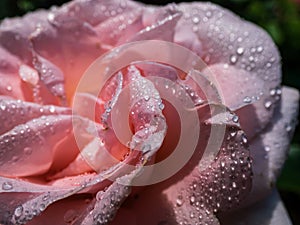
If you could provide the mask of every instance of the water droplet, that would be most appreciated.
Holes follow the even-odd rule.
[[[165,106],[163,105],[165,104],[161,103],[159,105],[159,109],[162,110],[163,110]]]
[[[45,204],[41,204],[39,207],[40,212],[41,211],[44,211],[46,207],[46,205]]]
[[[12,88],[9,84],[6,88],[7,91],[11,92],[12,90]]]
[[[28,147],[25,147],[24,149],[24,153],[27,155],[31,155],[32,151],[32,148]]]
[[[292,126],[288,124],[285,126],[286,131],[289,132],[292,130]]]
[[[260,46],[257,48],[257,52],[260,53],[263,51],[263,47],[261,46]]]
[[[270,151],[270,147],[269,146],[265,146],[265,148],[264,148],[266,152],[269,152]]]
[[[251,99],[249,96],[245,96],[247,97],[244,97],[243,102],[246,103],[251,103],[252,100]]]
[[[264,105],[266,109],[270,109],[272,105],[272,102],[270,101],[266,101]]]
[[[194,198],[196,197],[192,196],[190,198],[190,203],[193,204],[194,204],[196,199]]]
[[[150,99],[150,98],[147,94],[145,97],[144,95],[144,100],[147,101],[151,100]]]
[[[224,168],[225,166],[225,162],[222,161],[221,163],[221,167]]]
[[[271,89],[270,92],[271,97],[272,96],[276,95],[276,89]]]
[[[238,123],[239,119],[240,118],[236,115],[235,114],[232,118],[232,120],[234,123]]]
[[[242,142],[245,144],[249,143],[248,142],[248,140],[246,136],[245,135],[244,133],[242,136]]]
[[[238,187],[237,186],[235,182],[232,182],[232,187],[234,188]]]
[[[240,47],[237,49],[237,54],[242,55],[244,52],[244,48]]]
[[[54,106],[50,106],[49,109],[50,113],[54,113],[56,111]]]
[[[55,17],[54,13],[52,13],[50,12],[47,17],[47,18],[50,23],[54,21]]]
[[[237,56],[236,55],[232,55],[230,58],[230,62],[233,64],[235,64],[237,61]]]
[[[194,218],[195,216],[195,215],[192,211],[190,214],[190,218]]]
[[[20,217],[22,215],[23,211],[23,207],[22,206],[18,206],[15,210],[14,214],[16,217]]]
[[[199,17],[198,16],[194,16],[192,19],[192,20],[194,24],[198,24],[200,21]]]
[[[6,108],[6,106],[4,105],[0,105],[0,109],[4,111]]]
[[[176,200],[176,205],[179,207],[183,205],[183,201],[181,196],[179,196]]]
[[[12,190],[13,188],[13,186],[11,182],[4,182],[2,185],[2,189],[5,190]]]

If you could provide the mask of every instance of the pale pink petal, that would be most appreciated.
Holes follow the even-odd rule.
[[[242,128],[246,133],[249,139],[251,139],[257,133],[265,127],[269,122],[271,118],[272,114],[266,111],[265,102],[269,101],[268,97],[262,94],[266,89],[263,83],[259,81],[259,77],[257,75],[242,69],[238,69],[232,65],[220,64],[214,64],[206,68],[202,72],[208,76],[215,78],[219,93],[223,99],[226,106],[237,113]]]
[[[152,224],[165,223],[177,224],[182,223],[194,224],[206,222],[212,224],[219,224],[215,214],[221,211],[226,211],[238,207],[249,191],[251,186],[251,162],[247,148],[247,140],[243,132],[237,126],[235,122],[231,122],[227,124],[226,133],[221,149],[216,158],[206,169],[202,170],[199,165],[199,159],[203,155],[201,148],[206,148],[210,125],[219,126],[227,120],[222,116],[216,116],[214,119],[207,121],[202,114],[202,131],[198,147],[190,161],[175,175],[169,179],[161,183],[149,187],[136,198],[131,198],[124,206],[125,211],[130,211],[129,215],[127,219],[131,218],[134,223]],[[122,207],[120,215],[122,217]],[[118,221],[118,214],[116,218]]]
[[[82,220],[81,217],[84,217],[90,211],[93,206],[93,195],[83,195],[78,194],[68,198],[64,199],[53,204],[48,207],[44,212],[27,223],[29,225],[41,225],[39,224],[48,225],[63,225],[70,224],[74,222],[78,222]]]
[[[31,120],[42,116],[63,114],[67,114],[71,115],[71,109],[62,107],[58,107],[53,105],[41,105],[33,103],[23,101],[19,100],[14,100],[8,99],[4,96],[0,96],[0,117],[3,122],[2,123],[0,129],[0,135],[10,130],[16,126],[27,122]]]
[[[178,21],[181,17],[182,16],[181,12],[177,10],[174,6],[170,5],[172,6],[167,6],[162,8],[158,8],[156,9],[154,15],[153,13],[153,9],[149,8],[144,10],[144,18],[148,16],[149,14],[153,15],[152,21],[151,25],[146,26],[144,29],[142,29],[127,40],[129,42],[143,40],[156,40],[173,41],[174,31],[174,29]],[[144,19],[144,23],[148,24],[147,23],[147,19]]]
[[[96,1],[76,1],[65,5],[59,9],[54,9],[49,12],[47,17],[48,19],[46,24],[42,24],[40,31],[35,33],[31,39],[32,44],[35,51],[44,58],[49,60],[63,72],[64,76],[66,93],[67,93],[67,100],[70,101],[73,95],[81,76],[91,63],[97,58],[109,49],[106,42],[102,43],[101,38],[106,36],[108,31],[104,31],[105,35],[100,31],[97,32],[96,26],[100,26],[100,22],[106,23],[106,20],[118,16],[124,15],[124,18],[134,8],[139,8],[138,4],[131,2],[123,2],[115,1],[105,2],[94,0]]]
[[[14,128],[0,136],[0,148],[1,155],[0,159],[1,163],[0,170],[1,175],[10,176],[25,176],[41,174],[46,172],[50,167],[53,161],[54,152],[56,144],[61,141],[67,130],[72,128],[72,117],[69,115],[62,115],[58,116],[43,116],[29,121],[25,123],[14,127]]]
[[[255,82],[259,87],[264,87],[260,100],[255,104],[254,109],[250,106],[250,109],[244,109],[248,113],[247,118],[253,118],[254,124],[252,132],[257,133],[263,128],[272,117],[274,109],[278,103],[280,88],[276,94],[276,89],[279,87],[281,74],[280,57],[276,47],[267,33],[255,25],[245,21],[235,15],[229,11],[211,3],[183,3],[178,6],[183,11],[183,15],[177,25],[174,40],[175,42],[187,47],[198,54],[209,65],[219,64],[230,65],[234,67],[236,71],[245,71],[239,75],[248,74],[253,75],[257,78]],[[232,97],[239,92],[239,89],[235,90],[230,88]],[[232,80],[235,80],[239,74],[233,74]],[[246,113],[242,112],[237,114],[240,114],[242,118]],[[249,96],[251,99],[256,96]],[[219,73],[222,69],[219,67]],[[238,102],[239,98],[235,100]],[[222,76],[223,73],[218,75]]]
[[[268,125],[267,129],[250,144],[250,150],[253,161],[253,171],[254,175],[253,180],[253,189],[244,204],[249,204],[257,201],[261,199],[273,189],[282,167],[285,161],[296,124],[295,119],[298,112],[299,94],[295,89],[284,87],[282,91],[282,97],[280,106],[276,110],[273,121]]]
[[[0,47],[0,77],[1,81],[0,86],[0,95],[11,96],[12,98],[24,100],[31,100],[32,98],[30,91],[30,89],[20,80],[19,73],[19,66],[21,63],[19,59],[4,49]]]

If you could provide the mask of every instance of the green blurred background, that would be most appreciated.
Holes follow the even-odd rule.
[[[272,37],[279,48],[282,56],[283,74],[283,84],[300,89],[300,62],[298,62],[300,55],[300,0],[267,0],[263,1],[257,0],[212,0],[210,1],[223,6],[229,9],[242,17],[259,25],[269,32]],[[291,147],[290,154],[278,183],[281,195],[292,219],[294,224],[300,224],[299,206],[297,206],[300,201],[300,130],[298,125]],[[40,8],[48,8],[53,5],[60,5],[68,1],[64,0],[0,0],[0,20],[6,17],[10,17],[22,15],[27,12]],[[163,5],[172,2],[181,2],[175,1],[154,0],[150,1],[144,0],[143,2],[151,4]]]

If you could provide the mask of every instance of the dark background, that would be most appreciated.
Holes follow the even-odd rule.
[[[300,0],[267,0],[263,1],[257,0],[210,0],[227,8],[244,18],[257,24],[264,28],[272,37],[279,48],[282,56],[283,74],[283,84],[300,89],[300,70],[299,68],[300,62],[298,62],[300,55]],[[281,195],[292,219],[294,224],[300,224],[299,206],[297,206],[300,201],[300,130],[298,125],[291,147],[290,154],[278,183]],[[64,0],[0,0],[0,20],[6,17],[20,16],[27,12],[40,8],[48,8],[53,5],[60,5],[68,1]],[[162,5],[172,2],[181,2],[177,1],[156,0],[150,1],[144,0],[143,2],[151,4]]]

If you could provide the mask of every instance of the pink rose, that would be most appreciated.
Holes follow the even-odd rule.
[[[0,189],[0,224],[160,224],[241,224],[291,224],[276,189],[275,183],[286,157],[296,123],[299,95],[296,90],[280,86],[281,78],[280,57],[276,47],[268,35],[258,27],[239,18],[227,10],[210,3],[185,3],[163,7],[147,6],[131,1],[75,0],[61,7],[30,13],[21,18],[5,19],[0,26]]]

